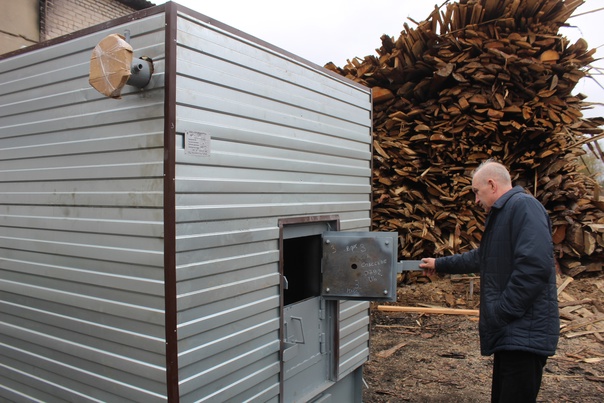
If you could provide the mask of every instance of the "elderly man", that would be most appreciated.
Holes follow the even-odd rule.
[[[527,193],[519,186],[513,187],[509,173],[505,166],[490,159],[481,164],[473,173],[472,186],[476,203],[488,211],[483,236],[479,248],[460,254],[438,258],[424,258],[420,267],[430,274],[439,273],[481,273],[479,334],[482,355],[494,355],[491,397],[491,402],[535,402],[540,388],[543,370],[548,356],[554,355],[559,337],[559,318],[551,223],[546,211],[539,201]]]

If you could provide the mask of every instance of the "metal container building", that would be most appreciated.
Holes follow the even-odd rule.
[[[371,203],[371,91],[264,42],[172,2],[98,26],[0,57],[0,401],[82,402],[220,402],[360,401],[361,370],[369,354],[369,304],[358,297],[359,280],[342,292],[352,298],[322,298],[321,263],[326,230],[351,233],[355,239],[327,244],[363,247],[361,231],[369,231]],[[88,84],[91,51],[106,35],[127,33],[136,58],[146,56],[153,61],[154,73],[145,89],[125,86],[119,99],[106,98]],[[383,276],[380,258],[364,276]]]

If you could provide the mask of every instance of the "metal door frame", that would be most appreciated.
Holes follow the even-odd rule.
[[[283,244],[286,227],[295,228],[301,232],[295,236],[316,235],[321,235],[325,230],[340,231],[340,220],[338,215],[322,215],[320,216],[309,216],[284,218],[278,220],[279,230],[279,272],[281,276],[280,291],[280,316],[279,321],[280,355],[280,400],[284,395],[284,367],[283,354],[285,347],[284,336],[284,293],[285,285],[283,277],[284,273],[284,258],[283,254],[284,246]],[[339,353],[340,347],[339,342],[340,338],[339,331],[339,309],[336,307],[333,320],[333,328],[331,344],[333,351],[331,359],[332,369],[339,368]]]

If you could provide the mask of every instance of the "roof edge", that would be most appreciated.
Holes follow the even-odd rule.
[[[116,1],[125,5],[135,10],[141,10],[155,6],[156,4],[146,0],[116,0]]]

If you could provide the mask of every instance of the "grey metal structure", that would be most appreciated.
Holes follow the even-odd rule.
[[[336,300],[321,297],[323,231],[369,231],[371,203],[371,91],[251,36],[174,3],[168,3],[0,58],[0,400],[59,402],[67,401],[222,402],[360,401],[361,369],[369,354],[369,304],[356,298]],[[120,100],[105,98],[88,85],[88,64],[93,47],[106,35],[128,31],[135,57],[151,57],[155,70],[147,88],[125,87]],[[391,258],[376,260],[388,276],[393,272]]]

